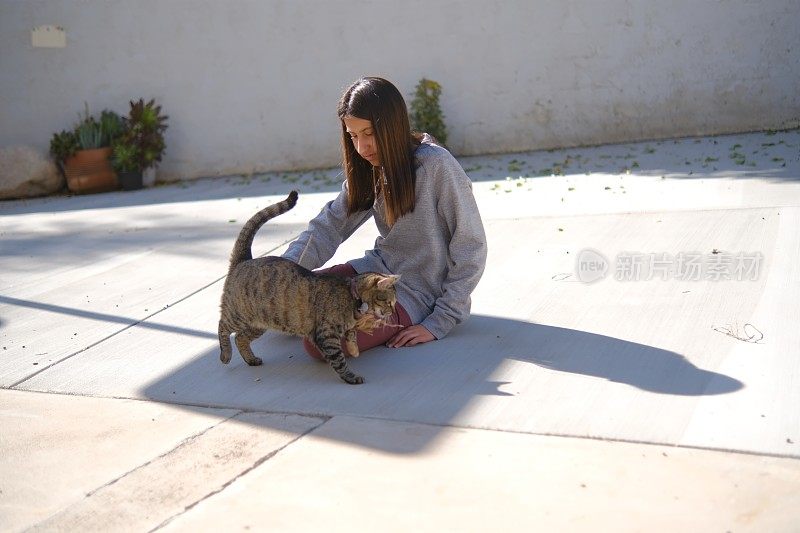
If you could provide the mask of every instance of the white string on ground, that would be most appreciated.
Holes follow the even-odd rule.
[[[750,323],[745,323],[740,332],[738,324],[730,324],[726,326],[712,326],[712,329],[741,341],[751,343],[758,343],[764,338],[764,334],[756,327]]]

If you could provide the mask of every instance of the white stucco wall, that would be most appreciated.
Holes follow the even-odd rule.
[[[129,99],[156,97],[170,117],[165,160],[159,170],[159,180],[259,171],[332,166],[340,160],[335,106],[342,89],[360,75],[381,75],[393,80],[410,100],[414,85],[423,75],[443,84],[442,103],[450,133],[450,148],[459,155],[797,126],[800,113],[800,0],[673,0],[665,3],[642,0],[437,1],[433,0],[228,0],[0,0],[0,146],[31,145],[45,152],[52,132],[72,126],[87,101],[94,113],[108,107],[124,114]],[[66,49],[32,47],[31,28],[45,24],[63,26],[67,36]]]

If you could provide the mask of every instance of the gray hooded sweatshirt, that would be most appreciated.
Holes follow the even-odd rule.
[[[414,210],[398,219],[391,228],[385,221],[382,193],[370,209],[347,216],[347,185],[346,180],[338,197],[325,205],[320,214],[311,221],[308,228],[289,247],[283,256],[309,269],[319,268],[333,256],[339,245],[370,218],[374,218],[379,233],[373,249],[366,251],[364,257],[348,261],[358,273],[373,272],[402,275],[397,288],[399,302],[408,313],[414,324],[421,324],[438,339],[442,338],[457,324],[469,317],[471,296],[483,273],[487,255],[486,237],[479,212],[472,192],[471,182],[461,166],[447,150],[435,144],[426,136],[415,152],[416,177]]]

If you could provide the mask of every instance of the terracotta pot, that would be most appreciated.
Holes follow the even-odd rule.
[[[71,191],[79,194],[103,192],[119,189],[119,185],[117,177],[110,163],[110,157],[113,150],[109,147],[94,149],[80,150],[73,156],[65,160],[64,169],[68,187]]]

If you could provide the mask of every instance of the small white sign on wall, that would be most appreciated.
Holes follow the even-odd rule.
[[[66,48],[66,34],[63,27],[52,25],[42,25],[34,28],[31,32],[33,47],[58,48]]]

